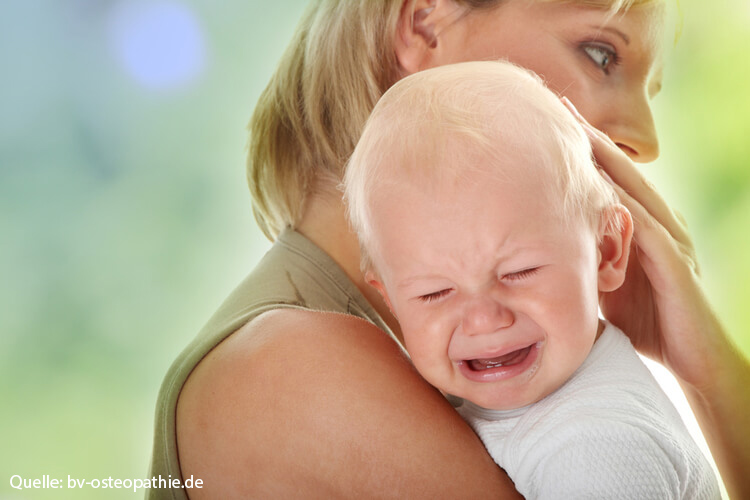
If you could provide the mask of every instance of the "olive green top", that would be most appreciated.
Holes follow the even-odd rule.
[[[156,478],[156,487],[160,476],[166,481],[170,479],[182,479],[177,451],[175,414],[178,396],[190,373],[209,351],[249,321],[267,311],[280,308],[291,308],[346,313],[368,320],[395,338],[384,322],[340,267],[322,250],[301,234],[291,229],[286,229],[246,279],[235,289],[196,337],[182,352],[172,364],[162,384],[156,407],[154,446],[149,479]],[[146,490],[146,497],[152,499],[187,499],[186,490],[179,488],[151,488]]]

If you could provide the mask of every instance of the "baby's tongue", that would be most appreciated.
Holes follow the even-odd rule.
[[[514,351],[504,355],[493,358],[479,359],[470,360],[469,364],[472,369],[478,371],[505,366],[512,365],[522,361],[528,353],[531,347],[531,346]]]

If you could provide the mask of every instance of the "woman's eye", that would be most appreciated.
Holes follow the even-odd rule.
[[[450,293],[451,289],[444,289],[439,291],[419,296],[419,300],[429,303],[444,297]]]
[[[608,74],[611,66],[617,64],[619,60],[616,51],[607,46],[589,44],[583,46],[582,49],[593,62],[603,71]]]
[[[527,278],[536,273],[540,269],[537,267],[531,268],[526,269],[516,272],[503,275],[503,279],[512,281],[517,280],[521,280]]]

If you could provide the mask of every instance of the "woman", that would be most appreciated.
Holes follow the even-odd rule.
[[[507,58],[541,74],[552,89],[569,98],[586,118],[596,158],[618,188],[635,220],[636,251],[624,289],[601,299],[606,316],[630,335],[638,350],[666,364],[680,380],[706,435],[730,495],[750,498],[745,472],[750,466],[750,432],[740,424],[750,406],[750,397],[740,384],[750,376],[750,367],[730,345],[698,285],[692,245],[683,225],[630,161],[650,161],[659,154],[649,101],[660,87],[660,33],[664,23],[661,3],[648,1],[582,0],[572,2],[512,0],[322,0],[310,6],[281,64],[259,102],[251,123],[249,177],[257,219],[275,245],[249,278],[243,282],[171,368],[160,393],[152,474],[201,478],[204,488],[187,490],[192,498],[363,497],[431,498],[485,496],[515,497],[517,493],[449,403],[417,375],[400,348],[398,324],[359,272],[359,248],[347,225],[337,184],[367,116],[380,95],[400,77],[432,66],[473,59]],[[150,490],[153,496],[184,498],[186,490]]]

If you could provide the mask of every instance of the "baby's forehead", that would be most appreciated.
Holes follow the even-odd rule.
[[[489,127],[485,130],[455,130],[437,127],[433,125],[424,127],[419,136],[409,143],[400,142],[398,149],[386,152],[390,173],[380,178],[400,183],[407,182],[425,187],[446,187],[450,188],[469,187],[477,183],[490,183],[500,190],[516,188],[520,185],[535,185],[539,188],[554,188],[563,172],[560,164],[564,161],[559,141],[551,140],[547,137],[524,132],[521,128],[509,129],[499,133]]]
[[[507,63],[486,61],[459,64],[431,69],[412,75],[395,84],[383,97],[376,107],[365,135],[373,147],[367,148],[367,163],[392,169],[405,169],[407,174],[415,173],[424,180],[470,175],[489,166],[496,173],[512,176],[525,169],[542,169],[555,163],[563,156],[562,151],[571,145],[571,128],[576,124],[571,115],[536,75]],[[540,171],[537,176],[558,174],[556,170]],[[382,156],[389,156],[387,163],[382,163]]]

